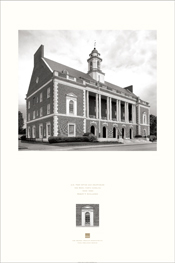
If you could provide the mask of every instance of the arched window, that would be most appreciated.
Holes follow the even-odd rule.
[[[100,63],[101,62],[97,61],[97,68],[100,69]]]
[[[90,62],[90,69],[92,69],[92,62]]]
[[[106,127],[104,125],[103,130],[103,138],[106,138]]]
[[[91,133],[95,135],[95,127],[93,126],[91,126]]]
[[[116,129],[117,128],[113,127],[113,138],[116,138]]]
[[[125,128],[122,128],[122,137],[124,140],[125,136]]]
[[[146,118],[146,112],[144,112],[143,115],[143,121],[142,119],[144,125],[145,124],[147,123]]]
[[[85,214],[85,222],[86,224],[90,224],[90,214],[91,213],[87,212]]]
[[[74,113],[74,101],[70,100],[69,105],[69,113]]]

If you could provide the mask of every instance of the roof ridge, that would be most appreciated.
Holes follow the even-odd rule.
[[[73,70],[75,70],[81,73],[85,74],[89,76],[88,74],[84,72],[71,67],[61,63],[55,61],[47,58],[45,56],[44,59],[46,59],[58,64],[64,66]]]

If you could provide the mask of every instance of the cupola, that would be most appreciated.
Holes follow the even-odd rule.
[[[102,60],[100,56],[100,54],[97,50],[95,46],[94,48],[90,54],[89,55],[89,59],[87,60],[88,64],[88,73],[93,79],[102,83],[104,83],[104,78],[105,74],[102,72],[101,68],[101,64]]]

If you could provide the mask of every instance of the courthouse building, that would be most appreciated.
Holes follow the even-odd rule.
[[[44,57],[44,47],[42,44],[34,55],[34,66],[28,91],[26,95],[26,102],[27,120],[26,125],[27,137],[39,140],[47,141],[49,136],[57,136],[61,135],[70,136],[82,136],[85,132],[90,132],[94,134],[99,138],[104,138],[113,140],[117,140],[121,137],[125,139],[132,139],[137,135],[146,136],[150,134],[149,119],[149,114],[150,108],[149,103],[142,100],[133,93],[133,86],[122,88],[110,83],[105,80],[105,73],[102,68],[102,59],[96,48],[93,49],[87,60],[88,67],[87,74]]]

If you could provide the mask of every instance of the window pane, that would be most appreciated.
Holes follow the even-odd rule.
[[[74,135],[74,125],[69,125],[69,133],[70,135]]]
[[[50,135],[50,125],[48,125],[48,135]]]
[[[51,97],[50,96],[50,88],[48,88],[47,91],[47,98]]]
[[[75,102],[71,101],[69,103],[69,113],[73,113],[74,107],[74,103]]]

